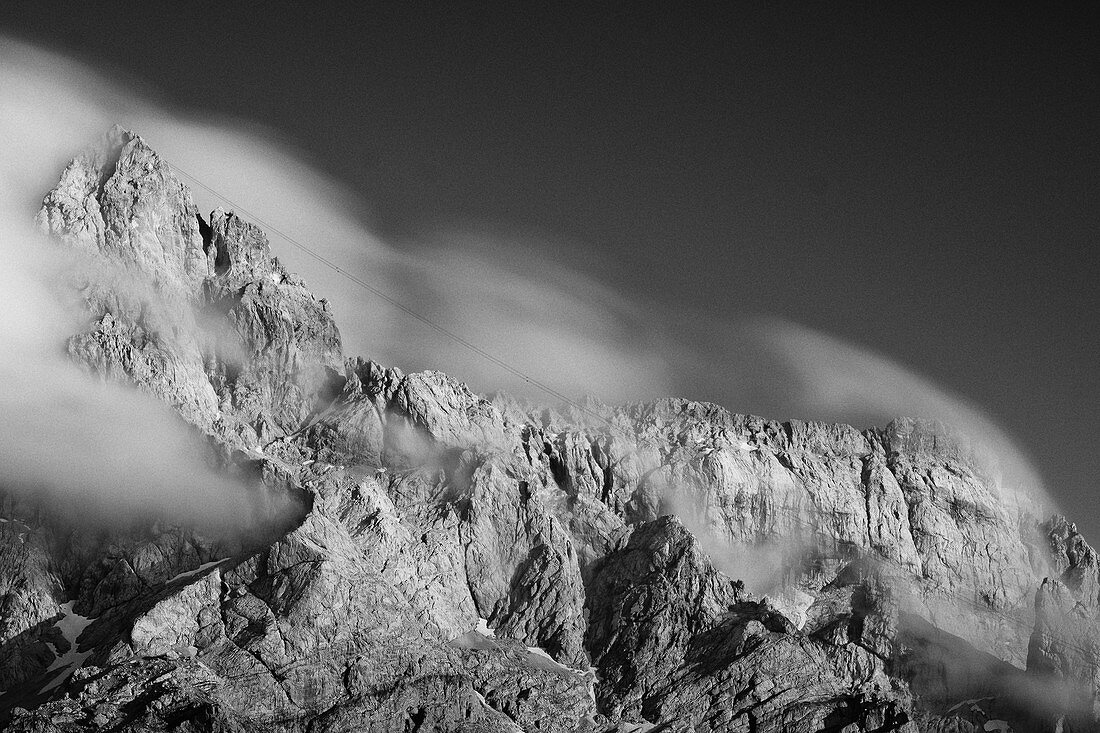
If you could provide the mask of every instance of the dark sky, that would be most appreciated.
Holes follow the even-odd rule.
[[[1086,17],[990,6],[983,9],[890,4],[744,5],[711,14],[645,4],[560,11],[525,3],[423,11],[328,4],[114,4],[5,3],[0,29],[84,60],[177,107],[228,115],[268,127],[370,202],[372,227],[395,238],[462,224],[542,231],[598,252],[596,276],[622,290],[724,316],[752,311],[780,316],[873,348],[984,407],[1028,448],[1051,486],[1096,537],[1100,522],[1095,478],[1100,468],[1100,337],[1095,248],[1100,238],[1100,66],[1096,25]]]

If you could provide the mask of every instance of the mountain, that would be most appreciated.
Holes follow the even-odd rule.
[[[173,407],[181,425],[204,441],[208,463],[244,486],[258,509],[217,529],[142,513],[112,524],[72,517],[41,493],[4,485],[0,531],[0,714],[11,731],[712,731],[1089,731],[1098,729],[1096,648],[1100,585],[1096,554],[1064,517],[1044,517],[1026,495],[1005,485],[965,439],[937,423],[901,418],[882,429],[768,420],[681,398],[610,407],[595,400],[546,408],[501,395],[488,400],[439,371],[407,374],[359,357],[345,358],[330,307],[278,261],[261,229],[220,208],[204,219],[170,166],[138,136],[116,127],[99,147],[74,159],[44,200],[37,222],[63,249],[96,264],[70,279],[87,320],[67,341],[67,356],[95,379],[130,386]]]

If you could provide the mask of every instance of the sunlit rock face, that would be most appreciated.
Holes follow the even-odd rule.
[[[40,227],[87,257],[87,281],[79,283],[92,326],[69,341],[73,359],[106,377],[128,381],[177,407],[185,419],[234,448],[249,449],[298,428],[341,369],[340,336],[325,301],[314,297],[300,280],[287,273],[271,252],[265,234],[233,214],[215,210],[207,223],[198,212],[190,193],[164,160],[139,137],[115,127],[99,149],[76,158],[65,170],[57,187],[45,197],[38,219]]]
[[[940,425],[901,418],[883,429],[756,418],[688,400],[544,408],[500,396],[488,400],[439,371],[408,374],[358,357],[344,359],[329,307],[278,262],[263,231],[225,210],[202,217],[169,164],[127,130],[114,129],[99,148],[74,160],[44,201],[38,224],[81,264],[65,287],[75,287],[85,320],[67,342],[68,355],[97,378],[128,384],[168,404],[211,445],[211,463],[253,485],[259,496],[292,496],[292,508],[240,536],[214,535],[163,520],[104,529],[61,519],[26,492],[5,497],[0,541],[0,706],[10,730],[575,731],[695,730],[700,731],[868,731],[1091,730],[1097,685],[1094,642],[1099,582],[1095,553],[1065,520],[1044,521]]]

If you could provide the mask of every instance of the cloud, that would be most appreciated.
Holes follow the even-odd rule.
[[[266,229],[284,263],[304,277],[312,289],[330,300],[348,352],[407,369],[441,368],[481,389],[527,390],[524,381],[480,357],[320,263],[275,232],[320,251],[322,255],[437,322],[566,393],[595,392],[613,401],[666,393],[672,388],[665,365],[655,351],[633,342],[645,331],[629,301],[565,265],[554,265],[545,243],[466,232],[440,232],[401,248],[383,242],[363,224],[366,209],[353,194],[311,166],[289,146],[253,124],[193,119],[183,112],[150,105],[71,59],[7,38],[0,46],[4,88],[0,90],[1,122],[7,140],[20,140],[2,153],[20,203],[31,214],[68,159],[116,122],[137,132],[183,175],[201,209],[234,208]],[[229,204],[204,186],[232,199]]]
[[[1024,452],[982,410],[879,354],[787,321],[763,317],[726,321],[672,307],[656,308],[641,297],[617,292],[586,273],[585,262],[594,255],[550,238],[512,232],[440,230],[408,242],[384,242],[365,226],[366,206],[340,184],[308,164],[293,148],[252,123],[203,119],[145,102],[74,61],[9,38],[0,43],[0,131],[4,133],[2,213],[5,221],[30,217],[68,158],[116,121],[136,131],[182,173],[203,209],[225,206],[265,227],[281,259],[331,302],[347,351],[406,369],[439,368],[483,391],[503,388],[543,401],[548,397],[523,379],[476,354],[297,249],[289,240],[303,243],[382,292],[531,377],[569,395],[594,394],[610,402],[675,394],[714,401],[741,412],[880,425],[898,415],[938,418],[983,441],[998,457],[1009,483],[1024,485],[1046,496]],[[229,205],[203,186],[233,199]]]
[[[435,234],[391,259],[389,286],[427,316],[507,362],[510,366],[568,395],[592,394],[613,402],[649,398],[670,393],[674,386],[669,363],[649,331],[651,324],[637,304],[579,270],[552,261],[553,244],[539,244],[528,239],[457,231]],[[497,368],[456,342],[424,327],[409,328],[409,318],[386,321],[384,333],[379,334],[381,343],[399,345],[401,361],[471,376],[479,388],[514,391],[541,400],[548,399],[518,376]]]
[[[281,503],[261,490],[231,479],[210,465],[212,454],[197,432],[187,427],[170,407],[133,389],[92,378],[68,360],[65,350],[66,338],[86,326],[84,315],[66,281],[76,272],[84,277],[102,265],[76,259],[73,251],[60,252],[31,226],[43,194],[52,186],[68,158],[104,133],[109,104],[123,103],[123,96],[74,63],[4,39],[0,46],[0,224],[0,408],[0,461],[4,466],[3,486],[20,500],[31,497],[72,520],[112,522],[139,517],[197,523],[209,531],[234,531],[253,526],[281,509]]]
[[[194,522],[209,530],[228,531],[250,527],[278,508],[259,488],[251,489],[209,466],[212,457],[200,439],[168,406],[127,387],[91,378],[67,359],[64,349],[65,337],[77,327],[74,307],[64,300],[64,284],[73,253],[61,253],[28,226],[0,217],[0,252],[5,264],[0,270],[0,379],[0,460],[4,466],[4,487],[25,498],[30,492],[56,513],[85,522],[140,518]]]
[[[1052,505],[1037,471],[1033,468],[1025,450],[978,406],[960,395],[953,394],[907,368],[865,347],[858,346],[785,320],[774,318],[754,318],[745,322],[744,330],[791,371],[793,377],[787,387],[788,400],[808,414],[831,415],[854,424],[883,424],[892,417],[905,416],[939,421],[948,426],[950,433],[967,446],[1007,496],[1021,490],[1040,502]]]

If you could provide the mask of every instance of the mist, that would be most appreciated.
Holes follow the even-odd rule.
[[[5,465],[4,488],[19,498],[31,500],[54,514],[86,524],[158,519],[195,525],[216,532],[248,529],[268,519],[280,503],[261,489],[230,479],[212,466],[213,452],[171,408],[133,388],[94,377],[70,361],[65,349],[67,337],[84,327],[71,276],[78,271],[83,279],[97,267],[63,250],[25,224],[6,215],[0,222],[0,254],[5,262],[0,271],[0,341],[6,346],[0,354],[0,460]]]
[[[1042,504],[1051,504],[1025,451],[978,407],[873,351],[793,323],[746,310],[743,319],[722,320],[674,306],[656,306],[648,293],[622,293],[590,273],[613,270],[614,263],[599,263],[595,248],[556,239],[552,234],[498,231],[466,226],[429,231],[404,242],[385,241],[371,232],[369,209],[356,195],[309,164],[289,145],[253,122],[199,118],[148,101],[71,59],[8,38],[0,44],[0,130],[5,134],[3,223],[29,220],[66,161],[116,121],[143,136],[178,171],[203,210],[223,206],[262,226],[287,267],[303,276],[313,291],[328,298],[344,338],[345,351],[407,370],[440,369],[468,383],[477,391],[507,390],[541,402],[554,401],[530,383],[536,380],[567,396],[591,394],[611,403],[675,395],[717,402],[733,410],[782,419],[797,418],[848,422],[864,427],[904,415],[942,420],[980,443],[998,487],[1023,490]],[[312,258],[299,245],[307,246],[428,320],[487,351],[521,373],[506,371]]]

